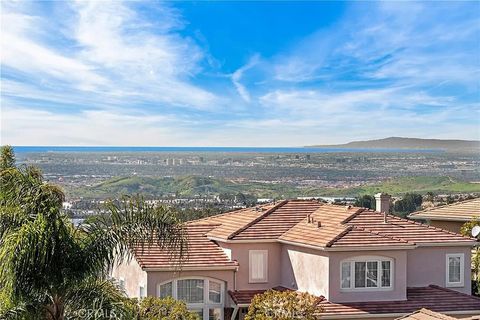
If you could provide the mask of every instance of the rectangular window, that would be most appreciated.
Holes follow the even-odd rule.
[[[389,261],[382,261],[382,287],[390,287],[391,285],[391,262]]]
[[[464,254],[447,254],[446,265],[446,287],[464,287]]]
[[[142,284],[140,287],[139,285],[139,298],[144,298],[146,296],[145,292],[145,288]]]
[[[365,275],[366,271],[366,262],[355,262],[355,288],[361,288],[365,287],[366,279]]]
[[[342,264],[342,268],[341,273],[342,273],[341,287],[344,288],[351,288],[351,263],[349,262],[343,262]]]
[[[359,289],[392,288],[392,262],[388,260],[362,260],[343,261],[341,264],[341,289]]]
[[[268,282],[268,273],[267,275],[268,267],[268,250],[249,250],[249,283],[257,283]]]
[[[186,302],[187,303],[204,303],[204,281],[199,279],[188,279],[184,280],[177,280],[177,298]]]
[[[378,265],[377,261],[370,261],[368,262],[367,263],[367,272],[366,277],[367,283],[367,287],[378,287]]]
[[[159,294],[159,296],[160,298],[164,298],[170,296],[172,297],[173,296],[172,287],[172,282],[170,282],[160,285]]]
[[[125,282],[124,278],[120,278],[119,281],[119,285],[122,290],[125,290]]]

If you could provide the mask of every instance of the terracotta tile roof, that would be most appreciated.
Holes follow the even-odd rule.
[[[440,242],[444,243],[461,242],[468,242],[475,241],[475,239],[462,236],[458,234],[438,228],[410,220],[404,219],[391,215],[387,215],[387,223],[384,223],[384,214],[370,210],[365,210],[357,213],[346,223],[349,225],[353,225],[384,235],[400,239],[414,243],[436,243]]]
[[[446,313],[460,311],[466,312],[471,310],[472,314],[480,313],[480,298],[433,285],[427,287],[407,288],[407,300],[397,301],[361,302],[349,303],[332,303],[325,300],[320,304],[324,310],[322,316],[326,317],[330,316],[334,317],[343,316],[354,316],[374,314],[394,314],[411,313],[421,308],[427,308],[436,312],[442,312]]]
[[[209,268],[224,268],[237,266],[237,262],[230,260],[219,246],[215,242],[208,239],[205,235],[218,225],[194,224],[190,224],[185,226],[188,239],[188,247],[187,254],[182,264],[181,269],[204,267]],[[134,250],[134,255],[137,261],[142,268],[173,268],[177,267],[178,259],[174,257],[174,253],[168,251],[158,246],[145,247],[147,248]]]
[[[274,209],[282,204],[281,202],[274,204],[269,204],[253,208],[249,208],[240,210],[233,211],[229,213],[211,217],[213,222],[222,224],[215,228],[208,233],[209,237],[224,239],[229,239],[236,235],[239,231],[244,229],[256,221],[257,221]]]
[[[359,247],[366,248],[364,247],[401,246],[403,247],[408,246],[414,247],[414,243],[404,240],[400,238],[396,238],[388,235],[384,235],[370,230],[361,228],[356,226],[351,226],[353,227],[347,229],[344,233],[340,235],[336,238],[331,241],[327,246],[336,248],[343,247],[347,247],[353,249],[356,247]]]
[[[427,219],[438,220],[461,221],[468,221],[475,217],[480,217],[480,198],[476,198],[451,204],[433,208],[413,213],[409,217],[413,219]]]
[[[398,301],[359,302],[351,303],[334,303],[330,302],[323,297],[319,297],[319,304],[323,309],[322,317],[329,318],[356,316],[362,316],[387,314],[406,315],[414,312],[422,308],[427,308],[436,312],[445,312],[447,313],[460,311],[475,314],[480,313],[480,298],[469,295],[434,285],[426,287],[407,288],[407,299]],[[235,304],[240,305],[248,305],[256,294],[261,294],[267,290],[242,290],[228,292]],[[274,290],[284,291],[285,290],[293,290],[283,287],[275,287]]]
[[[400,319],[409,320],[452,320],[457,319],[437,312],[435,312],[425,308],[416,311],[410,314],[396,319],[397,320],[402,320]]]
[[[323,226],[319,227],[312,223],[307,223],[307,219],[305,219],[294,226],[283,234],[278,238],[280,241],[322,247],[326,247],[333,239],[337,237],[341,234],[347,231],[348,227],[340,225],[334,226]]]
[[[237,240],[260,239],[276,239],[291,228],[304,219],[307,215],[312,213],[322,205],[322,203],[315,201],[305,201],[292,200],[288,201],[284,201],[275,207],[269,210],[263,215],[235,233],[231,239]]]
[[[261,294],[267,291],[268,290],[237,290],[233,291],[229,290],[228,292],[233,301],[236,305],[247,305],[251,303],[251,301],[255,295],[260,294]],[[290,289],[285,287],[279,286],[272,288],[274,290],[279,291],[283,291],[292,290]]]

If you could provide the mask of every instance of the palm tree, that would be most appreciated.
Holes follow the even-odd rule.
[[[81,317],[85,318],[85,313],[80,314],[79,310],[101,310],[123,316],[129,309],[121,303],[126,301],[126,296],[118,286],[109,276],[112,268],[121,261],[132,258],[132,249],[141,250],[150,245],[159,245],[173,253],[180,263],[187,249],[184,230],[171,209],[164,207],[155,207],[144,202],[140,196],[126,197],[116,202],[109,202],[106,207],[107,214],[98,215],[75,228],[62,209],[64,195],[59,188],[43,181],[42,173],[36,168],[24,166],[20,167],[13,166],[5,167],[0,173],[0,318],[61,320]],[[97,313],[95,319],[102,318]]]

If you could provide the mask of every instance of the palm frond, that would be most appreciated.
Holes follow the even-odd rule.
[[[187,248],[186,234],[182,224],[178,221],[173,210],[167,207],[157,207],[146,203],[141,196],[123,197],[120,202],[109,201],[106,206],[108,214],[103,214],[92,219],[86,224],[79,226],[85,235],[84,239],[87,264],[92,266],[92,272],[108,272],[117,262],[131,258],[132,250],[143,250],[146,246],[157,245],[173,253],[180,264],[185,255]]]

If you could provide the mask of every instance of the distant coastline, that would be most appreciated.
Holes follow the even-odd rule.
[[[398,152],[402,153],[415,152],[443,152],[443,150],[435,149],[425,149],[419,150],[413,149],[391,148],[380,148],[375,149],[363,148],[344,148],[302,147],[155,147],[101,146],[14,146],[15,152],[20,154],[25,153],[67,152],[102,152],[106,153],[117,152],[195,152],[245,153],[333,153],[344,152],[359,153],[366,152],[370,153],[373,152],[380,153],[378,152],[394,153]]]

